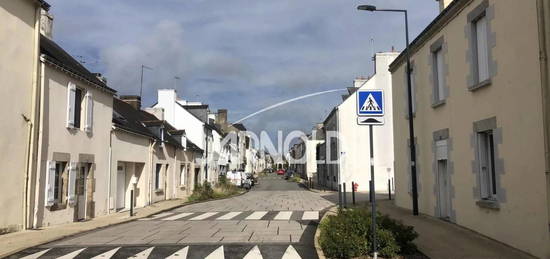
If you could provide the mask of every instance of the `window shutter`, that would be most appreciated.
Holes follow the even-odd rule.
[[[478,81],[481,82],[489,79],[488,51],[487,32],[487,17],[482,17],[477,21],[475,25],[476,29],[476,37],[478,70]]]
[[[48,207],[54,205],[55,178],[56,165],[56,161],[47,161],[46,180],[45,206]]]
[[[76,177],[77,163],[75,162],[71,162],[69,166],[69,172],[68,191],[68,196],[67,194],[69,204],[72,205],[75,203],[76,199],[75,195],[76,185]]]
[[[91,92],[87,92],[86,97],[86,118],[85,131],[88,132],[92,132],[93,126],[93,99],[92,94]]]
[[[75,104],[76,86],[74,83],[70,82],[68,85],[67,106],[67,127],[69,128],[73,128],[74,126],[75,108]]]

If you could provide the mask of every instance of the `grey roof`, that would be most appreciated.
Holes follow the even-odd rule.
[[[53,41],[41,34],[40,43],[40,48],[41,54],[43,54],[46,60],[78,76],[83,78],[93,84],[111,93],[116,93],[116,90],[108,87],[104,82],[100,80],[92,73],[57,44]]]

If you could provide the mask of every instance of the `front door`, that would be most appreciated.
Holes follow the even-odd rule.
[[[449,185],[449,178],[447,170],[447,160],[437,160],[438,179],[439,199],[440,217],[447,220],[450,216]]]
[[[117,165],[117,175],[116,184],[117,188],[116,193],[116,206],[117,210],[126,208],[125,207],[126,185],[126,170],[124,162]]]
[[[89,164],[81,164],[77,172],[76,182],[77,208],[77,220],[86,220],[87,195],[87,182],[86,180],[88,176],[89,170]]]

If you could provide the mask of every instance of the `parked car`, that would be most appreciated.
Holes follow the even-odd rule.
[[[287,180],[291,178],[292,177],[293,177],[294,172],[291,170],[287,170],[285,174],[284,179]]]
[[[280,168],[277,172],[277,175],[284,175],[285,174],[285,170],[281,169]]]
[[[244,189],[248,190],[251,189],[252,185],[252,180],[248,178],[247,178],[243,180],[241,185]]]

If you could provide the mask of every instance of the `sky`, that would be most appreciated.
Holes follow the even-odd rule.
[[[156,102],[158,88],[176,88],[179,98],[209,104],[212,112],[224,108],[229,110],[229,121],[235,121],[264,108],[295,97],[318,92],[350,87],[356,77],[373,75],[373,65],[371,59],[373,51],[401,50],[405,47],[403,15],[396,13],[373,13],[355,10],[358,4],[373,4],[381,8],[408,9],[411,41],[438,15],[438,3],[433,0],[367,0],[363,1],[341,0],[163,0],[96,0],[92,1],[48,0],[52,7],[50,11],[54,16],[53,39],[93,72],[100,72],[107,78],[109,86],[117,90],[119,95],[135,95],[140,93],[141,64],[153,68],[144,72],[143,89],[143,106],[150,106]],[[243,121],[247,128],[257,133],[265,129],[272,138],[276,138],[278,129],[286,134],[293,130],[310,131],[315,124],[323,121],[334,106],[340,104],[343,90],[313,97],[286,104]]]

